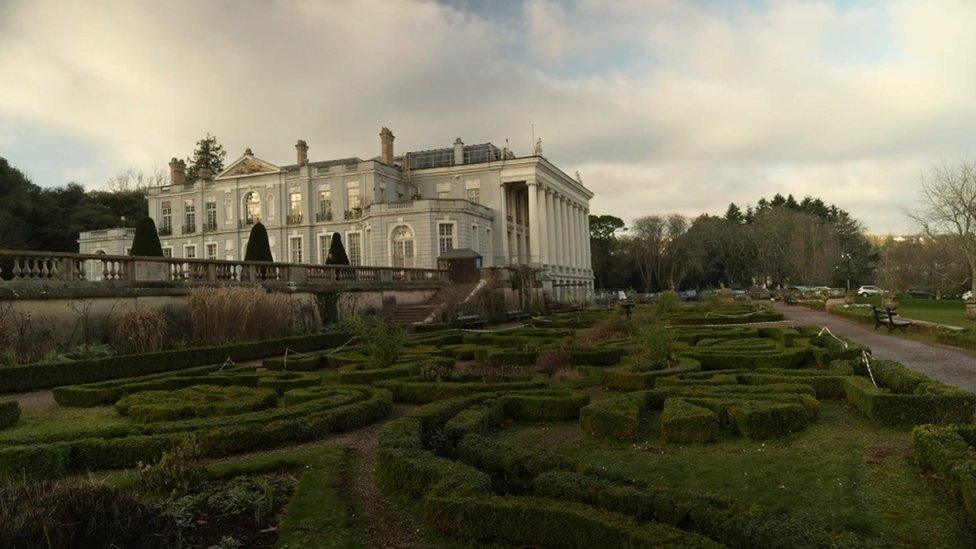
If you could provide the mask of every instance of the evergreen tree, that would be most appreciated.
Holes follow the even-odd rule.
[[[206,137],[198,141],[192,157],[187,159],[186,177],[188,182],[198,177],[200,170],[204,168],[208,169],[214,175],[222,171],[224,166],[223,161],[226,156],[226,152],[221,144],[219,144],[215,137],[208,133]]]
[[[245,261],[257,261],[272,262],[273,258],[271,253],[268,235],[265,227],[262,223],[258,222],[252,226],[245,252]]]
[[[152,218],[148,217],[143,217],[138,223],[131,250],[129,255],[136,256],[159,257],[164,256],[160,241],[158,237],[157,229]]]
[[[725,214],[726,221],[737,223],[742,223],[744,220],[744,218],[741,210],[734,202],[729,204],[728,208]]]
[[[351,265],[347,255],[341,240],[341,237],[339,233],[333,233],[328,254],[326,261],[326,265]]]

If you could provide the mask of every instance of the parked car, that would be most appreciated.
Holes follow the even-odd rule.
[[[936,299],[936,293],[929,288],[923,288],[917,287],[915,288],[910,288],[905,291],[905,296],[918,299]]]
[[[972,289],[968,291],[964,292],[961,297],[964,301],[968,301],[973,299],[973,294]]]
[[[858,296],[863,297],[868,297],[874,295],[883,295],[884,291],[880,287],[873,285],[861,285],[856,292]]]

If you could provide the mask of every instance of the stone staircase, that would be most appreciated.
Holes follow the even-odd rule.
[[[396,308],[390,319],[392,323],[403,325],[424,324],[432,314],[438,313],[447,300],[460,296],[460,301],[468,297],[479,287],[479,283],[466,283],[464,284],[453,284],[440,288],[425,304],[413,305],[401,305]]]

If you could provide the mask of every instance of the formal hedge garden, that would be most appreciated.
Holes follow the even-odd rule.
[[[629,318],[620,311],[585,311],[530,321],[529,325],[498,331],[431,331],[406,337],[389,327],[372,327],[318,341],[275,343],[234,353],[259,360],[228,359],[228,349],[184,357],[136,359],[43,377],[44,383],[9,381],[3,393],[68,380],[52,391],[54,405],[21,407],[7,396],[0,409],[0,487],[33,483],[31,501],[48,501],[48,490],[95,471],[120,501],[139,500],[115,506],[148,518],[161,541],[180,536],[204,547],[222,542],[199,524],[226,524],[209,514],[231,493],[252,493],[242,524],[225,528],[246,543],[288,546],[366,546],[383,544],[372,512],[354,485],[373,474],[382,494],[404,519],[417,546],[465,545],[563,547],[850,547],[912,545],[914,532],[933,531],[932,544],[967,546],[976,532],[976,429],[972,426],[976,397],[892,362],[871,358],[871,350],[813,327],[793,327],[765,307],[735,302],[679,308],[641,307]],[[334,445],[359,437],[375,437],[375,455]],[[36,524],[26,522],[10,538],[35,540]],[[91,527],[109,533],[120,519],[109,517]],[[907,509],[888,507],[907,498],[916,503]],[[870,472],[879,459],[886,474]],[[891,451],[913,447],[912,456]]]

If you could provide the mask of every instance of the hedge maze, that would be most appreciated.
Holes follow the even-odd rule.
[[[254,459],[246,454],[320,441],[379,422],[375,478],[388,498],[421,506],[421,527],[430,536],[498,546],[585,547],[857,547],[888,544],[884,533],[839,528],[813,513],[656,481],[655,460],[677,451],[709,457],[720,468],[723,452],[788,451],[824,428],[851,424],[881,436],[906,441],[913,426],[914,466],[939,476],[976,526],[976,395],[934,381],[897,363],[869,358],[870,350],[809,327],[791,327],[766,308],[738,304],[676,311],[640,311],[630,321],[615,311],[592,311],[533,321],[534,326],[494,332],[452,330],[414,334],[384,359],[369,346],[344,334],[295,347],[266,342],[275,351],[250,364],[186,359],[166,368],[150,360],[150,366],[123,366],[120,375],[72,373],[52,392],[58,407],[98,421],[70,426],[25,424],[14,401],[0,402],[0,474],[51,478],[155,462],[184,444],[192,444],[199,458]],[[592,459],[593,455],[610,455],[653,473],[641,479]],[[521,430],[533,433],[532,444],[513,442]],[[918,476],[918,490],[935,489]],[[207,357],[229,354],[209,349]],[[805,459],[808,449],[792,454]],[[395,405],[400,417],[389,419]]]

